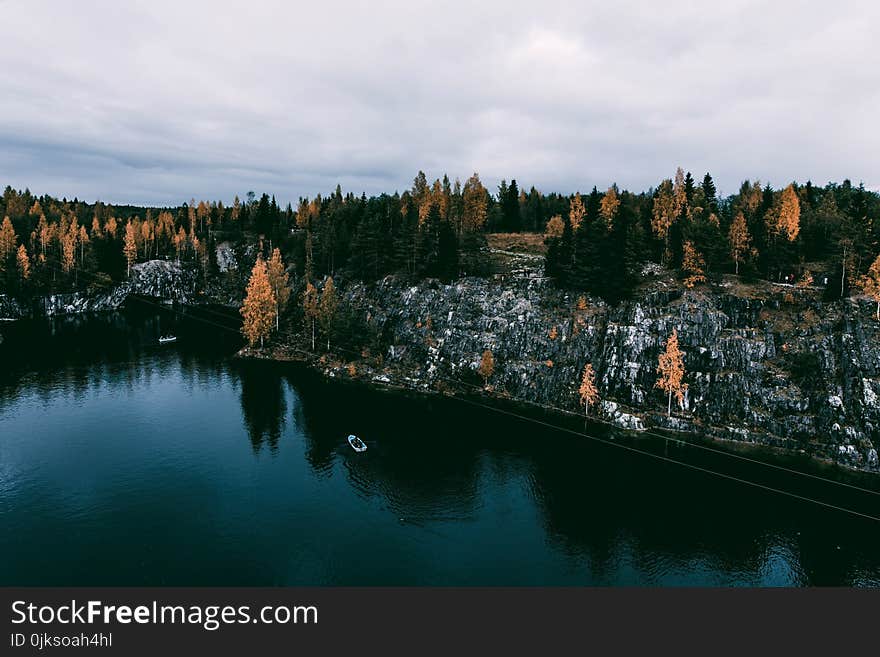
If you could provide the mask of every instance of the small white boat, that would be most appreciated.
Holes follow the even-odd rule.
[[[363,452],[367,450],[367,445],[355,435],[348,435],[348,441],[352,448],[357,452]]]
[[[158,340],[160,344],[162,344],[174,342],[178,339],[176,338],[178,337],[171,335],[167,336],[160,336]]]

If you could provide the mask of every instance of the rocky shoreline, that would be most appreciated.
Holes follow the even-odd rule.
[[[340,307],[356,319],[367,345],[352,353],[334,347],[329,354],[311,353],[309,339],[297,330],[282,332],[259,353],[244,349],[241,355],[303,362],[330,378],[424,393],[466,394],[529,406],[562,415],[582,414],[577,392],[583,365],[592,363],[601,400],[593,418],[630,432],[658,429],[684,433],[727,444],[761,446],[865,472],[880,472],[880,326],[868,301],[822,302],[821,291],[766,284],[746,286],[731,277],[716,285],[686,291],[670,272],[646,268],[646,281],[634,299],[615,305],[555,288],[525,256],[495,279],[464,278],[447,285],[431,279],[416,284],[393,276],[371,283],[339,281]],[[193,270],[159,259],[134,266],[130,280],[103,291],[46,297],[35,312],[45,316],[117,309],[131,294],[179,304],[221,303],[235,307],[237,299],[231,285],[203,287]],[[657,356],[673,329],[677,330],[684,357],[688,388],[681,405],[667,418],[664,395],[655,388]],[[488,348],[494,355],[496,369],[486,386],[477,374],[481,353]],[[34,312],[0,296],[0,316],[13,320]]]
[[[342,305],[359,314],[377,346],[361,353],[314,355],[296,345],[308,345],[305,335],[267,349],[260,357],[307,362],[331,379],[349,379],[419,391],[459,394],[469,392],[566,414],[582,413],[576,393],[584,363],[593,363],[602,400],[595,418],[634,433],[652,428],[695,435],[726,443],[762,446],[865,472],[880,472],[877,449],[880,420],[880,329],[869,304],[853,300],[822,303],[819,291],[772,286],[744,291],[730,281],[710,289],[686,290],[661,273],[637,298],[614,307],[559,290],[537,275],[511,276],[505,280],[463,279],[447,285],[431,280],[414,285],[391,276],[374,284],[353,283],[341,287]],[[682,404],[667,418],[663,394],[655,388],[657,356],[671,331],[676,328],[685,356],[687,391]],[[488,386],[484,387],[476,372],[484,349],[492,350],[497,365]]]

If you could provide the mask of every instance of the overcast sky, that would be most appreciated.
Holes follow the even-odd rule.
[[[820,183],[847,178],[880,188],[880,48],[877,44],[880,2],[756,2],[725,0],[718,9],[691,2],[554,2],[550,1],[386,2],[189,1],[0,0],[0,184],[54,195],[115,202],[177,204],[191,197],[228,200],[249,190],[274,193],[282,203],[335,188],[368,193],[406,189],[420,168],[432,179],[445,173],[463,180],[475,169],[493,190],[502,177],[546,191],[604,188],[614,181],[629,189],[647,189],[681,165],[698,177],[711,170],[721,191],[732,194],[745,177],[780,185],[795,179]]]

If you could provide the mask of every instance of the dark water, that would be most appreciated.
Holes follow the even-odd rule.
[[[210,323],[142,310],[124,314],[3,326],[0,374],[0,584],[186,585],[190,584],[691,585],[879,585],[880,541],[878,523],[686,469],[451,400],[415,400],[316,380],[306,372],[278,365],[232,361],[237,339],[209,315]],[[357,455],[344,440],[353,431],[369,442],[369,451]],[[155,337],[171,329],[182,337],[176,345],[157,347]],[[828,494],[824,485],[810,494]]]

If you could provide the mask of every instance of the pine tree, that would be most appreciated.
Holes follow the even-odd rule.
[[[289,276],[281,259],[281,254],[279,249],[275,248],[267,265],[267,273],[272,290],[276,301],[275,316],[275,327],[277,332],[280,325],[280,315],[286,308],[291,292],[289,281]]]
[[[516,180],[512,179],[507,191],[507,194],[503,201],[504,229],[509,232],[518,232],[521,230],[519,189]]]
[[[276,300],[269,281],[268,272],[265,261],[259,255],[252,270],[241,312],[243,319],[242,332],[252,348],[258,340],[262,349],[264,342],[264,338],[268,336],[273,324],[276,307]]]
[[[690,171],[688,171],[685,176],[684,181],[684,194],[687,204],[690,205],[693,199],[695,190],[695,183]]]
[[[484,380],[484,386],[488,386],[488,381],[493,375],[495,366],[494,357],[491,351],[487,349],[482,353],[479,369],[479,374]]]
[[[599,252],[600,268],[595,278],[596,284],[595,291],[610,303],[616,303],[629,297],[639,282],[640,265],[643,258],[644,238],[642,229],[635,215],[631,203],[627,200],[621,204],[610,230]]]
[[[705,197],[707,206],[710,212],[717,213],[718,211],[717,194],[717,190],[711,175],[707,172],[704,177],[701,187]]]
[[[580,402],[585,406],[585,415],[589,415],[589,410],[590,406],[598,401],[599,397],[598,390],[595,383],[595,373],[591,363],[587,363],[584,368],[579,389]]]
[[[657,372],[660,376],[654,385],[668,394],[668,407],[667,414],[671,417],[671,402],[673,394],[681,405],[687,385],[682,382],[685,372],[683,361],[683,354],[679,348],[677,330],[673,329],[672,333],[666,343],[664,351],[659,355]]]

